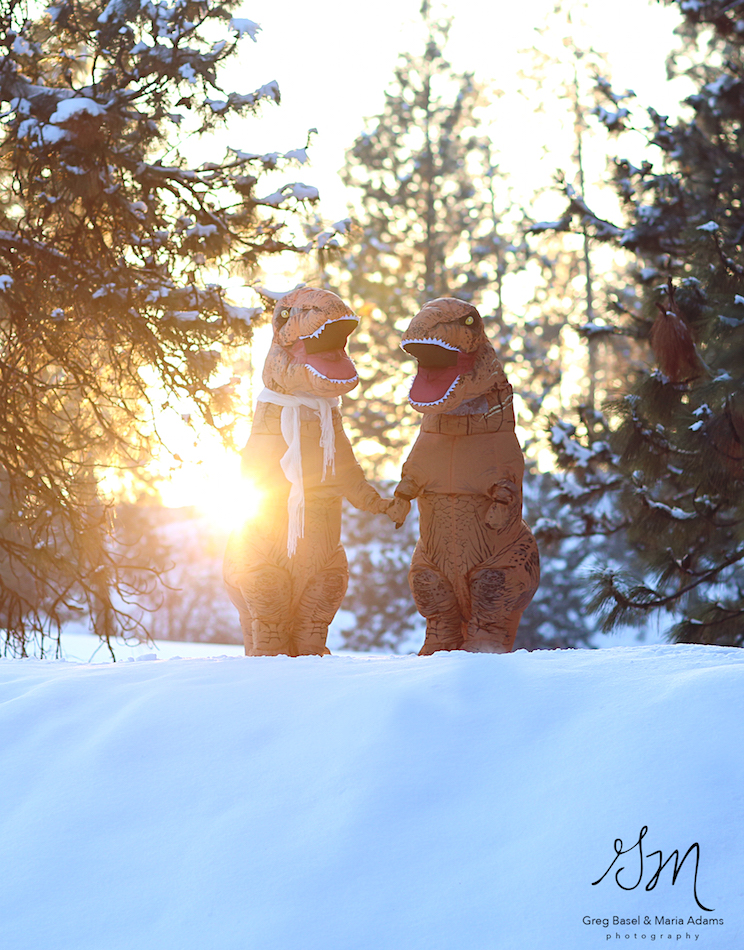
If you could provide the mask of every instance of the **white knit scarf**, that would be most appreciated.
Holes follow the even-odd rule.
[[[258,401],[281,406],[281,431],[288,448],[280,463],[283,471],[291,486],[288,501],[288,524],[287,551],[289,558],[295,554],[298,539],[304,536],[304,516],[305,506],[301,450],[300,408],[304,406],[318,413],[321,427],[320,446],[323,450],[323,463],[322,480],[325,480],[327,469],[335,475],[335,438],[332,414],[332,409],[339,405],[339,397],[317,397],[306,394],[296,395],[282,394],[265,387],[258,397]]]

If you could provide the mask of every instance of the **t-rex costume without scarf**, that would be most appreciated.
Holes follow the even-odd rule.
[[[261,511],[230,536],[225,556],[224,577],[228,592],[239,612],[247,655],[299,655],[328,653],[326,642],[328,627],[343,600],[348,580],[348,565],[340,540],[342,497],[346,497],[355,507],[372,512],[386,512],[393,502],[382,499],[366,481],[342,427],[337,397],[358,385],[357,371],[345,351],[345,343],[359,320],[339,297],[328,291],[304,287],[280,298],[273,315],[273,342],[263,369],[264,390],[259,396],[250,437],[242,453],[242,471],[261,495]]]
[[[413,319],[400,345],[419,362],[418,372],[410,390],[409,401],[424,416],[420,433],[404,465],[396,496],[405,501],[418,497],[421,536],[414,553],[408,579],[416,605],[427,621],[426,640],[420,652],[423,656],[442,649],[502,653],[512,650],[521,614],[532,598],[539,584],[539,557],[535,539],[521,516],[524,459],[515,435],[512,390],[494,350],[485,335],[481,317],[473,306],[452,297],[428,302]]]

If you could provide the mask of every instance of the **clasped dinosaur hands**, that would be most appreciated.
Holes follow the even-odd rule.
[[[400,528],[409,513],[412,499],[418,498],[420,533],[408,576],[413,597],[427,624],[422,654],[455,649],[476,652],[507,652],[512,649],[520,617],[539,584],[539,558],[534,536],[521,518],[523,457],[515,436],[511,389],[475,307],[451,297],[428,302],[411,322],[400,345],[419,363],[408,401],[423,416],[421,431],[407,459],[393,499],[383,499],[365,479],[342,427],[337,396],[356,387],[359,378],[344,346],[359,320],[340,298],[327,291],[304,287],[280,299],[273,312],[273,341],[262,373],[266,389],[260,394],[250,438],[243,452],[243,468],[263,497],[261,516],[231,534],[225,557],[224,576],[229,595],[239,611],[247,655],[325,654],[328,628],[344,597],[349,570],[340,540],[342,498],[367,511],[386,515]]]

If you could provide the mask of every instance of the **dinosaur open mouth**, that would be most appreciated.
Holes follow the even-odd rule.
[[[347,354],[345,348],[348,337],[358,324],[357,318],[350,316],[326,322],[312,334],[299,338],[292,348],[293,359],[304,364],[315,374],[331,382],[347,382],[358,377],[353,363]]]
[[[410,390],[409,398],[414,404],[431,406],[445,401],[458,382],[462,373],[471,371],[475,361],[475,354],[467,354],[456,348],[442,342],[415,340],[402,344],[402,348],[417,360],[419,368]]]

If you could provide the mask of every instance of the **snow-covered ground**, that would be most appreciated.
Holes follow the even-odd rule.
[[[0,947],[6,950],[550,950],[657,944],[739,950],[744,946],[744,650],[711,647],[653,645],[504,655],[364,656],[249,658],[233,655],[157,659],[152,651],[119,663],[30,660],[0,660]],[[675,855],[683,863],[673,884]]]
[[[244,656],[244,646],[231,643],[203,643],[195,641],[182,642],[157,639],[149,643],[114,641],[112,645],[117,660],[140,659],[147,654],[159,659],[197,657],[231,656]],[[107,647],[96,637],[86,632],[70,632],[75,629],[83,630],[83,625],[76,627],[70,624],[61,637],[62,658],[68,661],[106,663],[111,662],[111,654]],[[591,641],[593,648],[612,648],[667,643],[663,632],[650,625],[640,633],[628,627],[623,627],[612,633],[595,632]],[[345,648],[340,630],[354,622],[354,615],[347,611],[340,610],[330,628],[327,644],[333,654],[352,656],[368,656]],[[414,630],[404,645],[405,653],[416,653],[423,642],[424,632],[423,628]],[[386,652],[377,656],[388,656]]]

